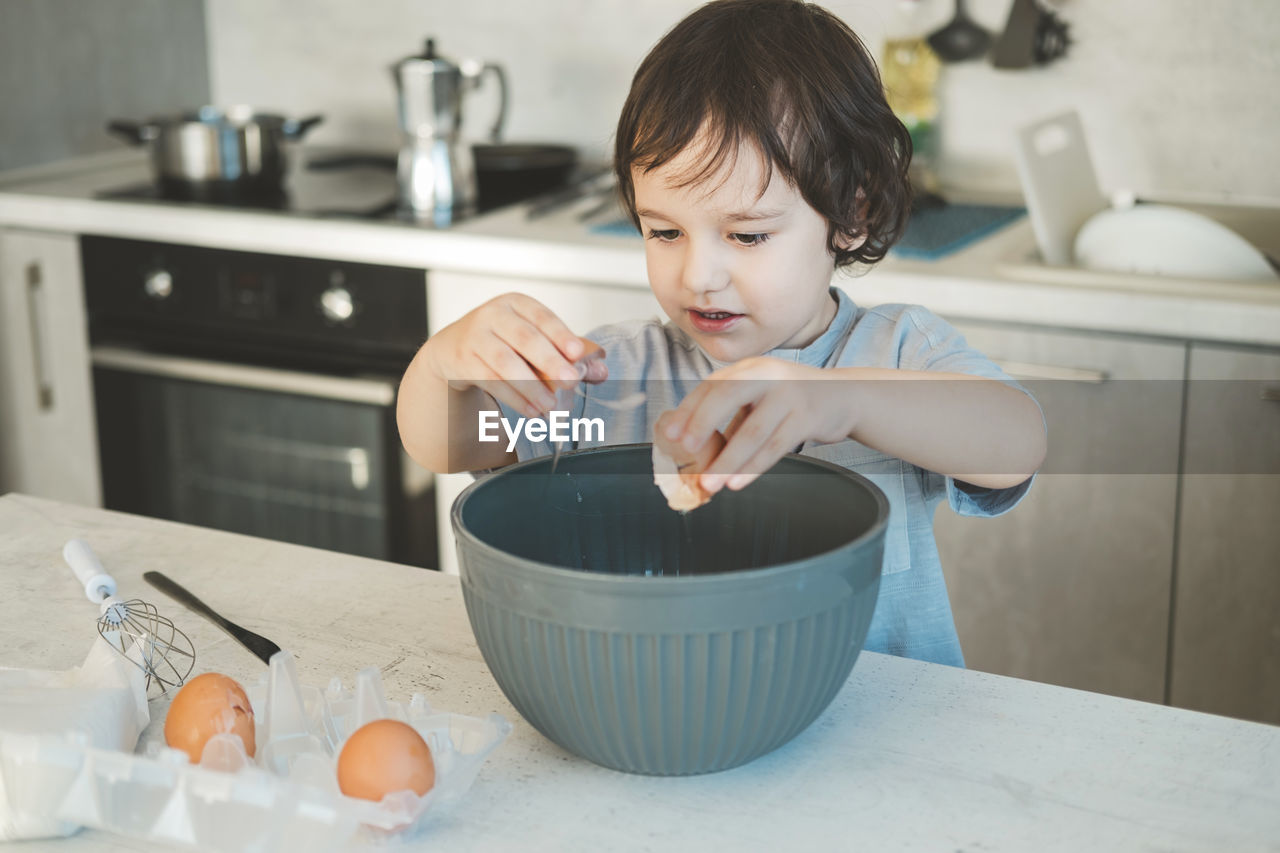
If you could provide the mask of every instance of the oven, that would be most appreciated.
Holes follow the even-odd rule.
[[[428,568],[437,566],[432,476],[409,460],[401,448],[394,416],[398,379],[427,334],[425,273],[421,270],[92,236],[80,238],[105,507]]]

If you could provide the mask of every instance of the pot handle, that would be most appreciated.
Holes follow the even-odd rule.
[[[136,145],[142,145],[156,138],[157,134],[157,127],[153,124],[143,124],[121,120],[113,120],[107,123],[107,131],[117,135]]]
[[[311,128],[323,121],[323,115],[315,115],[300,119],[295,120],[289,119],[284,122],[283,128],[283,132],[286,138],[293,140],[299,139]]]

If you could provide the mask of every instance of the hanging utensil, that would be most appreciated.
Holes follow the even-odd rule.
[[[1004,29],[991,49],[991,59],[994,67],[1002,69],[1016,69],[1047,64],[1065,55],[1072,42],[1069,25],[1050,10],[1042,6],[1035,0],[1014,0]]]
[[[160,615],[154,606],[138,599],[122,600],[115,597],[117,587],[115,579],[107,573],[87,542],[72,538],[63,548],[64,560],[84,587],[89,600],[102,606],[97,626],[100,637],[145,673],[147,693],[152,697],[182,684],[194,667],[195,651],[190,639],[168,619]]]
[[[954,63],[975,59],[984,55],[991,45],[992,37],[988,31],[975,23],[967,14],[966,0],[956,0],[954,18],[941,29],[928,36],[927,42],[942,62]]]
[[[1037,22],[1033,55],[1037,64],[1044,65],[1064,56],[1072,43],[1069,25],[1050,10],[1042,8],[1040,16]]]

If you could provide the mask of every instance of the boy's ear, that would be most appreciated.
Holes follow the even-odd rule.
[[[867,236],[866,231],[864,230],[856,235],[852,235],[845,232],[841,232],[836,235],[836,245],[843,251],[852,251],[860,247],[866,242]]]
[[[856,221],[861,225],[856,232],[841,232],[836,235],[836,243],[842,251],[852,251],[862,246],[866,241],[868,236],[865,225],[868,213],[868,203],[864,192],[860,187],[855,194]]]

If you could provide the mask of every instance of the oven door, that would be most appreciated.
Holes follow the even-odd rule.
[[[92,355],[105,505],[109,508],[371,557],[429,567],[436,565],[433,498],[430,475],[411,462],[400,447],[394,415],[397,376],[344,377],[165,355],[130,348],[97,346]]]

